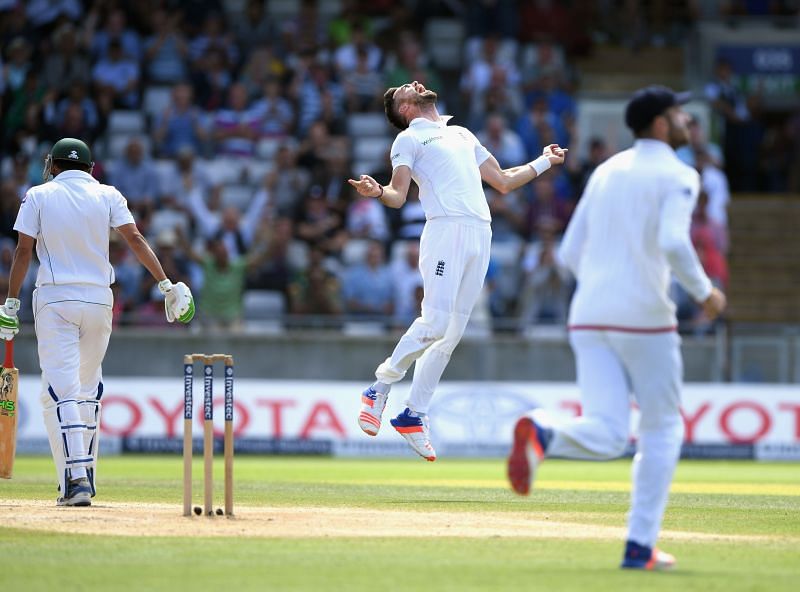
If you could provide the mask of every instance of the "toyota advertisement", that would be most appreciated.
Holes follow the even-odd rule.
[[[394,433],[387,419],[402,411],[410,383],[406,381],[392,388],[380,434],[375,438],[363,434],[356,423],[363,383],[308,381],[235,380],[233,422],[237,453],[320,454],[363,456],[403,456],[412,454],[401,437]],[[684,457],[749,458],[800,460],[800,387],[787,385],[747,385],[691,384],[684,387],[683,412],[686,429]],[[442,382],[430,408],[432,439],[440,456],[503,456],[509,448],[512,426],[520,414],[534,407],[545,407],[557,421],[581,414],[579,391],[574,385],[557,383],[484,382]],[[123,452],[180,452],[183,426],[183,385],[181,379],[107,378],[102,399],[101,440],[104,453]],[[47,442],[41,413],[39,380],[28,377],[21,379],[18,452],[47,452]],[[201,380],[194,383],[194,415],[196,444],[202,435],[203,397]],[[222,379],[214,384],[214,424],[220,438],[223,427]],[[630,427],[634,440],[638,416],[634,405]]]

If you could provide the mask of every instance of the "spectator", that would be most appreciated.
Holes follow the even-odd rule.
[[[176,157],[182,149],[188,148],[195,153],[202,153],[208,133],[203,121],[203,114],[197,107],[192,104],[193,91],[191,86],[185,83],[181,83],[174,86],[171,92],[172,98],[169,106],[159,117],[154,127],[153,136],[160,155],[164,157]]]
[[[327,270],[324,265],[325,254],[321,249],[312,247],[309,252],[309,263],[306,269],[301,272],[289,283],[289,309],[292,314],[336,316],[340,315],[343,309],[339,282],[334,274]]]
[[[272,215],[294,217],[301,198],[306,192],[309,186],[310,175],[306,169],[298,166],[296,154],[291,144],[287,142],[280,145],[276,153],[272,168],[264,179],[262,191],[269,192],[269,209]]]
[[[10,91],[15,92],[19,90],[24,84],[29,71],[33,65],[31,60],[33,51],[31,45],[22,37],[17,37],[12,39],[5,51],[7,60],[3,70],[3,75],[5,83]]]
[[[0,236],[17,238],[13,227],[16,219],[20,204],[20,199],[17,192],[17,188],[13,180],[9,179],[4,179],[0,185]]]
[[[421,204],[416,186],[412,186],[409,191],[405,204],[400,208],[399,215],[397,222],[396,238],[407,240],[419,240],[426,221],[426,216]]]
[[[525,146],[528,158],[535,158],[541,151],[541,146],[543,145],[542,130],[548,128],[553,131],[555,137],[563,139],[565,134],[559,134],[556,130],[561,128],[561,123],[554,113],[550,111],[544,97],[540,97],[532,103],[527,113],[523,114],[517,121],[515,125],[515,130]],[[561,146],[567,143],[562,141]],[[553,142],[559,143],[557,139]]]
[[[185,145],[178,150],[176,157],[176,174],[161,179],[162,197],[174,197],[178,209],[189,209],[191,191],[198,189],[202,195],[210,189],[211,183],[203,165],[197,161],[195,151],[189,146]]]
[[[151,161],[146,157],[143,142],[139,137],[133,137],[126,146],[123,157],[115,162],[111,174],[112,184],[125,196],[133,212],[142,215],[150,214],[155,207],[160,191],[157,173]]]
[[[65,137],[74,137],[87,139],[92,142],[102,130],[105,118],[101,116],[98,106],[89,94],[87,84],[76,82],[67,90],[67,95],[56,104],[54,100],[44,103],[44,117],[47,124],[53,128],[58,128],[64,126],[64,121],[70,109],[76,107],[81,111],[81,123],[86,129],[85,135],[76,135],[68,136],[54,134],[53,141]]]
[[[65,94],[75,85],[84,85],[89,83],[91,79],[91,69],[89,60],[83,53],[78,43],[77,31],[71,23],[67,22],[60,26],[53,34],[54,51],[47,56],[44,65],[44,82],[48,89],[59,95]]]
[[[107,16],[104,27],[94,33],[94,26],[96,22],[96,16],[87,20],[87,40],[90,45],[92,56],[100,62],[108,60],[112,51],[112,45],[115,43],[119,44],[122,53],[138,65],[142,58],[141,40],[137,32],[127,26],[127,17],[123,10],[118,8],[111,11]]]
[[[266,40],[278,40],[278,30],[265,9],[265,0],[248,0],[243,15],[234,22],[234,34],[237,44],[243,51],[248,52]]]
[[[191,250],[187,250],[193,260],[201,264],[204,278],[198,310],[200,314],[200,321],[212,329],[240,329],[243,309],[242,299],[247,273],[258,267],[265,252],[260,244],[255,244],[252,251],[232,257],[222,238],[213,238],[207,242],[207,253],[202,255]]]
[[[191,191],[189,201],[195,224],[201,235],[208,240],[215,239],[221,241],[226,248],[231,258],[242,257],[249,251],[256,242],[258,228],[261,222],[269,196],[264,192],[260,192],[255,195],[244,216],[238,208],[231,206],[223,208],[218,216],[204,203],[202,190],[196,189]]]
[[[714,165],[712,158],[705,152],[701,151],[696,153],[696,166],[700,174],[704,208],[704,214],[718,227],[721,239],[718,244],[718,248],[724,253],[728,248],[727,233],[728,225],[727,210],[730,199],[730,193],[726,176],[722,170]]]
[[[526,160],[526,151],[517,133],[508,129],[506,120],[501,114],[493,113],[486,118],[484,129],[477,134],[479,141],[500,163],[501,168],[509,168],[518,165]]]
[[[527,206],[523,200],[523,191],[519,190],[510,192],[505,195],[487,187],[485,191],[491,215],[492,240],[496,243],[513,242],[520,242],[526,229],[526,220]]]
[[[292,239],[293,228],[291,219],[284,217],[278,217],[263,221],[259,234],[264,237],[265,251],[258,265],[252,267],[247,278],[247,288],[251,289],[279,291],[288,297],[289,287],[292,271],[289,258],[289,249]]]
[[[413,36],[407,34],[402,37],[398,55],[398,63],[388,72],[386,83],[387,87],[398,87],[410,80],[416,80],[428,88],[444,88],[437,73],[427,65],[419,43]]]
[[[600,137],[594,137],[589,140],[588,156],[582,160],[571,155],[571,160],[566,162],[566,170],[571,179],[571,183],[575,195],[581,196],[586,185],[591,175],[597,167],[609,157],[610,153],[606,140]]]
[[[139,101],[139,68],[136,62],[125,55],[118,39],[113,39],[109,42],[107,57],[98,61],[93,70],[92,77],[98,93],[105,97],[104,101],[120,108],[134,109],[138,107]]]
[[[333,81],[327,66],[306,56],[298,64],[290,88],[290,95],[298,104],[298,130],[300,137],[305,136],[312,124],[323,115],[325,98],[329,101],[329,116],[338,117],[343,111],[343,92],[339,84]]]
[[[389,267],[385,262],[383,245],[377,241],[371,241],[368,247],[365,262],[351,266],[344,271],[342,283],[342,291],[345,304],[345,310],[348,314],[360,316],[387,316],[392,314],[393,308],[394,290],[392,273]],[[364,288],[369,285],[369,289]]]
[[[159,9],[152,14],[153,34],[146,40],[144,56],[145,60],[145,70],[148,81],[157,84],[173,84],[188,77],[188,71],[186,63],[188,56],[188,47],[187,42],[179,26],[180,14],[172,14],[165,10]]]
[[[709,162],[718,168],[723,168],[724,164],[724,157],[722,151],[718,145],[708,140],[702,126],[696,117],[692,116],[688,123],[689,135],[689,142],[675,150],[681,160],[691,167],[697,168],[696,159],[696,154],[700,152],[704,152]]]
[[[318,48],[325,46],[327,42],[327,29],[326,24],[320,16],[317,0],[301,0],[298,13],[292,18],[287,19],[282,23],[281,38],[283,47],[287,55],[298,54],[306,52],[312,52]]]
[[[350,112],[374,111],[380,103],[383,87],[382,76],[369,66],[369,55],[367,49],[360,46],[357,50],[357,60],[353,69],[345,70],[341,75],[344,86],[348,108]]]
[[[239,52],[231,34],[226,31],[224,18],[218,12],[211,12],[205,17],[201,33],[191,40],[189,47],[189,58],[194,69],[203,69],[203,57],[207,55],[209,51],[213,49],[221,51],[229,64],[235,68],[239,62]]]
[[[213,137],[217,145],[217,153],[233,156],[250,157],[254,155],[256,140],[260,137],[261,121],[259,113],[248,108],[248,94],[244,85],[237,83],[231,86],[228,93],[228,108],[220,109],[214,117],[213,132]]]
[[[419,270],[419,241],[403,241],[403,256],[392,263],[391,268],[392,283],[394,290],[393,306],[394,312],[393,324],[398,327],[405,327],[419,316],[421,299],[417,293],[423,286],[422,276]]]
[[[512,57],[505,56],[500,50],[500,40],[493,35],[484,39],[481,50],[464,74],[461,81],[461,88],[465,103],[469,106],[470,120],[473,126],[479,128],[486,110],[486,94],[502,95],[500,101],[510,106],[511,110],[518,114],[522,109],[522,103],[519,91],[520,75]]]
[[[294,121],[294,109],[289,100],[285,98],[280,81],[274,77],[268,77],[264,83],[263,88],[263,97],[253,104],[252,110],[261,122],[261,136],[269,138],[285,138],[290,135]]]
[[[718,59],[715,69],[714,79],[706,85],[705,92],[707,98],[722,124],[724,164],[732,191],[753,191],[757,189],[757,178],[758,150],[761,140],[761,127],[753,118],[751,109],[759,107],[760,98],[756,96],[748,99],[734,84],[732,64],[725,59]]]
[[[192,77],[192,84],[195,90],[196,102],[199,107],[208,111],[215,111],[223,106],[228,89],[233,81],[230,67],[225,51],[211,46],[204,55],[200,64],[196,64]]]
[[[298,214],[296,221],[297,237],[327,255],[338,255],[341,251],[347,238],[343,225],[342,217],[332,209],[324,197],[322,190],[319,186],[312,186],[302,208]]]
[[[281,82],[286,76],[286,64],[276,55],[272,45],[264,44],[256,47],[250,53],[240,73],[239,79],[247,88],[250,97],[255,98],[260,96],[267,82],[273,79],[278,83],[278,94],[282,94]]]
[[[357,193],[348,210],[347,217],[347,230],[351,238],[366,238],[386,244],[389,239],[389,230],[383,205],[373,198],[367,198]]]
[[[7,110],[4,115],[4,127],[3,131],[7,140],[12,139],[16,131],[25,125],[30,129],[39,129],[41,114],[39,103],[45,98],[45,87],[40,83],[40,79],[36,70],[29,70],[26,75],[24,83],[18,88],[7,93]],[[34,122],[29,120],[30,108],[35,114],[38,121]],[[20,144],[17,143],[17,150]]]
[[[350,41],[340,46],[334,53],[334,61],[337,71],[341,75],[355,70],[362,61],[366,72],[379,72],[382,60],[382,52],[368,37],[362,22],[355,22],[351,29]]]
[[[325,122],[318,121],[311,124],[306,138],[299,147],[297,160],[298,164],[308,170],[314,179],[323,178],[329,160],[332,159],[341,146],[339,142],[334,141]]]
[[[522,262],[523,277],[519,307],[520,311],[520,322],[523,329],[533,323],[561,324],[566,323],[568,303],[572,282],[570,271],[555,257],[558,245],[555,237],[557,228],[555,225],[543,222],[537,229],[538,240],[529,246]]]
[[[570,207],[556,196],[556,187],[552,177],[542,177],[533,187],[534,197],[529,206],[526,216],[527,221],[526,230],[526,236],[530,238],[536,238],[539,229],[544,228],[549,232],[560,234],[565,228],[570,216]]]

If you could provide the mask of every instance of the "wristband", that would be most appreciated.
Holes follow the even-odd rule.
[[[384,190],[383,185],[379,185],[380,190],[380,194],[375,198],[379,200],[380,202],[383,196],[384,192]]]
[[[19,311],[21,304],[20,300],[16,298],[7,298],[4,307],[6,312],[15,314]]]
[[[527,164],[537,173],[537,176],[541,176],[545,172],[551,168],[551,163],[548,158],[543,155],[532,161]]]
[[[172,282],[168,278],[163,280],[158,283],[158,288],[161,293],[165,295],[171,291],[173,286]]]

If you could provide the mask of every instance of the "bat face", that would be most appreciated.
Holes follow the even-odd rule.
[[[15,453],[17,416],[18,412],[18,370],[14,368],[5,368],[0,368],[0,478],[11,478]]]

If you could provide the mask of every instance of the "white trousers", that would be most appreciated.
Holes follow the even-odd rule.
[[[631,393],[641,412],[637,450],[633,461],[631,509],[628,518],[628,538],[642,545],[653,546],[657,539],[667,501],[670,484],[679,458],[684,432],[684,425],[679,411],[683,370],[680,352],[680,338],[676,333],[638,334],[608,331],[580,331],[570,332],[570,340],[576,358],[578,383],[582,397],[582,416],[564,424],[555,426],[553,438],[548,449],[548,456],[578,459],[601,460],[618,457],[624,450],[629,437]]]
[[[417,361],[407,404],[413,412],[427,413],[431,399],[454,350],[465,331],[471,312],[479,297],[489,264],[491,241],[491,229],[488,222],[466,218],[437,218],[427,221],[421,237],[419,265],[423,281],[424,295],[421,307],[421,317],[417,318],[401,338],[390,357],[377,367],[375,376],[379,381],[390,384],[402,379],[413,362]]]
[[[38,289],[33,298],[39,359],[42,372],[42,389],[41,398],[46,425],[61,491],[65,491],[66,479],[87,476],[87,469],[94,490],[94,469],[96,465],[99,411],[103,387],[101,365],[106,352],[112,328],[112,309],[102,297],[87,301],[73,300],[55,301],[50,293],[46,299]]]

